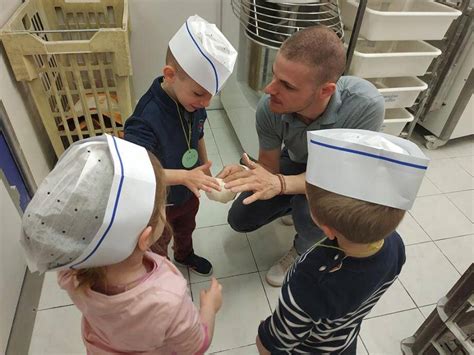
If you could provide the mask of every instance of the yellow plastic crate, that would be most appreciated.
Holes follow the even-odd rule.
[[[124,121],[132,113],[132,99],[131,80],[132,70],[129,45],[128,0],[30,0],[23,3],[0,31],[0,35],[16,79],[27,83],[57,156],[74,141],[105,133],[122,136]]]

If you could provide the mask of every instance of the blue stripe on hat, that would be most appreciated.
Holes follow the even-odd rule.
[[[88,256],[87,256],[81,261],[69,267],[72,269],[89,259],[97,250],[107,235],[114,222],[115,217],[122,189],[124,178],[124,171],[123,164],[117,145],[115,137],[112,136],[115,148],[119,159],[121,171],[121,176],[116,197],[113,210],[112,216],[110,222],[101,238],[99,240],[97,244]]]
[[[387,161],[393,163],[414,168],[424,170],[426,170],[428,166],[424,166],[405,162],[398,160],[380,156],[373,154],[361,151],[340,147],[319,142],[315,141],[316,140],[311,139],[310,142],[317,145],[332,149],[360,155],[378,159]]]
[[[212,62],[205,54],[199,46],[195,39],[194,38],[188,26],[188,21],[185,22],[187,31],[191,38],[194,43],[200,52],[207,60],[210,64],[214,72],[215,76],[216,85],[216,89],[215,94],[217,94],[219,86],[218,76],[217,71],[213,63]]]

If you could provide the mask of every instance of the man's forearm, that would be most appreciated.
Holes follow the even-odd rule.
[[[303,174],[295,175],[285,175],[283,176],[286,187],[285,188],[284,194],[291,195],[301,194],[305,194],[305,177],[306,173],[301,173]]]

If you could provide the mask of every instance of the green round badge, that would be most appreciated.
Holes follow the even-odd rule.
[[[186,168],[192,168],[198,161],[198,151],[195,149],[189,149],[183,154],[182,159],[182,165]]]

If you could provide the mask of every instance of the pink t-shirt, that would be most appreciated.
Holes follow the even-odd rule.
[[[144,257],[153,264],[152,270],[138,285],[122,293],[111,295],[102,294],[91,289],[80,290],[76,288],[78,283],[72,271],[63,271],[58,273],[58,282],[61,287],[66,290],[74,303],[82,313],[82,335],[88,354],[120,354],[124,353],[145,354],[203,354],[209,346],[209,339],[206,327],[201,323],[199,315],[189,295],[186,281],[176,267],[165,258],[151,252],[147,252]]]

